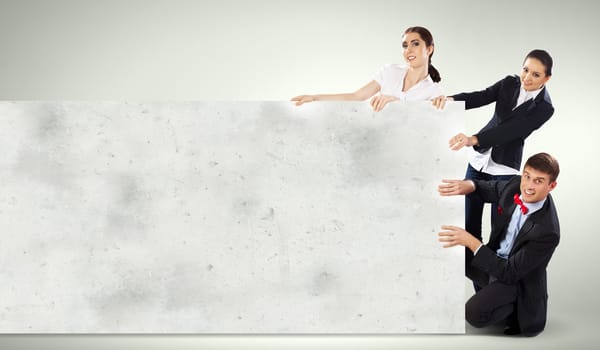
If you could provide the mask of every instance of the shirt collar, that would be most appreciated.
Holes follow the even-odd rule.
[[[544,86],[536,90],[530,91],[525,91],[523,87],[521,85],[520,90],[520,95],[525,95],[525,101],[529,100],[531,97],[531,99],[535,99],[539,93],[543,90]]]
[[[524,202],[524,204],[528,209],[528,211],[526,215],[528,216],[541,209],[547,199],[547,197],[542,200],[537,202],[527,203]],[[521,200],[522,200],[521,194],[520,196]]]

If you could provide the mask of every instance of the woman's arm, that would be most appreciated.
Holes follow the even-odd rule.
[[[533,111],[524,115],[512,118],[507,122],[502,123],[496,126],[480,132],[475,135],[478,140],[478,144],[474,147],[480,147],[485,148],[505,144],[519,138],[524,139],[550,119],[554,112],[553,106],[545,102],[539,102]]]
[[[501,90],[505,84],[510,84],[515,82],[515,77],[508,76],[503,79],[497,82],[493,85],[483,90],[473,92],[463,93],[456,94],[451,96],[455,101],[465,101],[465,108],[468,109],[477,108],[497,101],[499,94]]]
[[[316,101],[362,101],[367,99],[374,95],[380,91],[380,85],[374,80],[371,81],[359,89],[351,93],[331,94],[302,95],[291,98],[291,101],[294,101],[297,106],[301,105],[305,103]]]
[[[445,107],[446,101],[454,101],[454,98],[450,96],[441,95],[432,99],[432,105],[438,109],[444,109]]]

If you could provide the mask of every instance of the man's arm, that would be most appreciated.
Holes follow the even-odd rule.
[[[475,183],[471,180],[449,180],[443,179],[441,184],[438,187],[438,192],[442,196],[465,195],[475,191],[476,187]]]
[[[438,191],[441,196],[445,196],[466,195],[476,191],[486,203],[498,203],[502,192],[505,188],[515,181],[519,182],[521,177],[517,176],[509,181],[504,180],[502,181],[466,180],[449,180],[443,179],[441,184],[438,187]],[[518,190],[518,184],[516,189]]]
[[[489,181],[481,180],[473,180],[476,187],[477,194],[484,202],[489,203],[500,203],[502,195],[506,196],[510,196],[510,198],[519,191],[519,185],[521,176],[516,176],[509,180],[493,180]],[[505,193],[505,188],[514,188],[515,189]]]
[[[473,257],[472,265],[477,268],[496,278],[501,282],[507,284],[513,284],[541,265],[548,262],[558,244],[559,239],[557,234],[549,233],[537,238],[529,241],[520,249],[515,254],[510,256],[508,260],[503,259],[497,256],[495,251],[486,246],[482,246],[478,253]]]
[[[438,233],[439,239],[440,242],[444,243],[443,247],[447,248],[459,245],[469,248],[473,253],[477,252],[482,246],[482,242],[465,230],[459,227],[447,225],[442,226],[443,231]]]

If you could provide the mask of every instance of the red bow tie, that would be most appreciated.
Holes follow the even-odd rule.
[[[528,208],[527,208],[519,197],[519,194],[515,194],[514,197],[514,203],[519,205],[523,214],[527,214],[528,210]]]

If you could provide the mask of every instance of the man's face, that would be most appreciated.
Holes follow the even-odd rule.
[[[520,185],[521,195],[524,202],[529,203],[537,202],[542,200],[556,187],[557,183],[556,181],[550,182],[550,175],[527,166],[526,166],[523,171]]]

